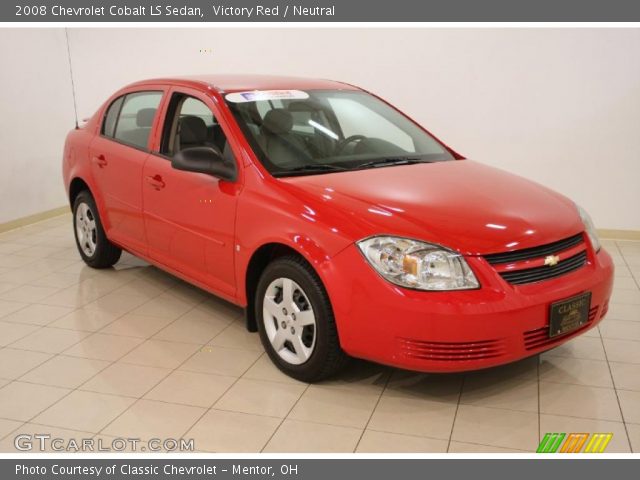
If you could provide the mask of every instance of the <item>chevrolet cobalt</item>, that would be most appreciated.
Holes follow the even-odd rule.
[[[118,91],[81,127],[70,131],[64,148],[63,175],[73,213],[74,231],[80,256],[92,268],[108,268],[115,264],[124,250],[245,309],[247,329],[258,332],[270,359],[285,373],[302,381],[316,381],[336,373],[350,356],[417,371],[446,372],[479,369],[507,363],[554,348],[596,326],[607,312],[613,277],[612,259],[601,246],[589,215],[569,199],[536,183],[463,157],[384,100],[357,87],[334,81],[262,76],[208,76],[140,81]]]

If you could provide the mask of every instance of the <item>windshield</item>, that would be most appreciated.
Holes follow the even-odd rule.
[[[441,144],[419,127],[397,111],[372,95],[359,91],[323,90],[304,91],[294,90],[235,92],[226,96],[226,101],[252,147],[268,171],[275,176],[305,175],[422,162],[436,162],[454,160],[453,155]]]

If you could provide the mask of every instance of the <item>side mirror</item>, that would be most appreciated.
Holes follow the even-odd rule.
[[[227,181],[235,181],[237,177],[237,172],[235,162],[226,160],[223,157],[218,151],[213,148],[204,146],[186,148],[178,152],[172,159],[172,167],[179,170],[208,174]]]

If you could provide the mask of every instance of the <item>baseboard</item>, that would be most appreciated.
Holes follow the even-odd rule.
[[[627,230],[605,229],[598,229],[598,234],[603,238],[610,239],[625,240],[640,241],[640,231],[636,230]]]
[[[67,213],[69,212],[69,206],[64,206],[53,209],[17,219],[4,223],[0,223],[0,233],[22,227]]]

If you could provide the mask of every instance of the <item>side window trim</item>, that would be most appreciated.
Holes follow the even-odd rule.
[[[168,90],[161,88],[153,88],[148,90],[136,90],[127,92],[114,99],[105,110],[99,132],[100,132],[99,136],[106,139],[127,147],[146,153],[152,153],[152,150],[149,148],[147,140],[147,147],[143,148],[137,145],[118,139],[113,136],[106,135],[104,132],[104,122],[111,106],[121,99],[123,99],[119,107],[118,112],[114,126],[113,133],[115,136],[122,109],[126,101],[126,97],[133,94],[144,93],[159,93],[162,95],[154,119],[154,124],[161,112],[161,107],[164,99],[168,92]]]
[[[126,94],[118,98],[123,100],[120,103],[115,121],[113,131],[113,135],[109,137],[115,140],[115,136],[117,129],[122,109],[126,101],[128,94]]]
[[[115,132],[120,114],[125,98],[128,94],[124,94],[119,96],[112,101],[106,108],[102,117],[102,123],[100,129],[100,134],[105,137],[109,138],[113,138],[113,135],[107,134],[106,129],[107,125],[106,124],[108,116],[111,112],[111,108],[113,108],[117,102],[120,102],[116,115],[112,133],[115,134]]]
[[[170,136],[173,129],[173,124],[176,120],[176,116],[178,113],[179,104],[182,103],[180,97],[188,94],[171,89],[168,93],[168,97],[164,114],[161,124],[160,142],[158,151],[153,153],[165,159],[170,160],[172,158],[169,152]]]

